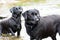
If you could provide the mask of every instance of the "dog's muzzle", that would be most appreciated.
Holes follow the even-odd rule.
[[[36,19],[36,21],[39,21],[39,19]]]
[[[21,12],[24,10],[19,10]]]
[[[39,21],[39,19],[36,15],[34,19],[36,20],[34,21]]]

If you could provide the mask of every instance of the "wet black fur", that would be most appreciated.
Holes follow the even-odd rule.
[[[17,31],[17,37],[21,36],[20,35],[21,27],[21,14],[23,9],[21,8],[23,7],[18,7],[20,6],[16,7],[12,7],[10,10],[11,14],[12,12],[12,17],[7,20],[0,22],[0,36],[2,33],[6,34],[10,33],[14,36]]]
[[[34,39],[38,40],[42,40],[42,39],[50,36],[52,39],[53,40],[57,40],[56,37],[56,33],[59,33],[60,35],[60,15],[51,15],[43,17],[38,16],[36,15],[39,15],[39,11],[35,9],[31,9],[33,10],[28,10],[23,13],[23,17],[25,18],[25,25],[27,32],[30,36],[30,40],[34,40]],[[40,20],[37,21],[33,18],[36,16],[38,17],[36,18]],[[36,14],[35,16],[31,16],[34,14],[36,13]],[[32,13],[33,13],[33,14],[32,15]],[[30,16],[30,17],[29,18],[29,16]],[[33,21],[32,22],[32,20],[33,20]]]

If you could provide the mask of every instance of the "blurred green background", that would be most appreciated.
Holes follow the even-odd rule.
[[[47,1],[45,0],[5,0],[5,1],[0,3],[0,7],[2,7],[4,4],[9,7],[19,5],[17,6],[22,6],[31,5],[33,3],[45,3]]]

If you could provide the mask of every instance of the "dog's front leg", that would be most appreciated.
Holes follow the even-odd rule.
[[[20,36],[21,26],[22,25],[18,25],[17,28],[17,37],[19,37]]]
[[[2,34],[2,26],[0,24],[0,37]]]
[[[36,35],[36,40],[42,40],[42,37],[40,35]]]
[[[9,29],[12,34],[12,36],[16,36],[15,35],[12,29],[10,27]]]
[[[34,40],[36,39],[30,36],[30,40]]]
[[[20,30],[18,28],[17,33],[17,37],[21,36],[20,35]]]
[[[52,34],[54,35],[51,35],[52,40],[58,40],[56,38],[56,34]]]
[[[36,40],[43,40],[41,38],[37,38]]]

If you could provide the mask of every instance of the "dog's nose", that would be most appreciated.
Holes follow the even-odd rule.
[[[24,10],[19,10],[21,12]]]
[[[40,19],[35,19],[38,21]]]
[[[38,17],[36,20],[37,21],[39,21]]]
[[[35,20],[38,21],[39,21],[38,17],[36,16],[35,15]]]

